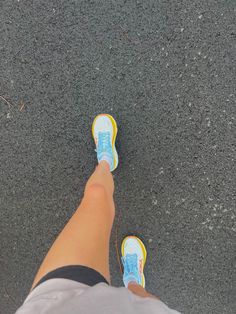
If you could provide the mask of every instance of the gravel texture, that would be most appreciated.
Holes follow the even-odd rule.
[[[138,234],[146,244],[148,252],[146,271],[147,288],[158,295],[173,308],[188,314],[232,314],[235,309],[233,289],[233,266],[235,254],[235,209],[236,103],[235,86],[236,60],[235,1],[205,0],[162,0],[124,1],[84,0],[53,1],[0,0],[0,133],[1,137],[0,170],[0,299],[0,313],[9,314],[14,312],[26,296],[37,268],[55,237],[79,204],[85,183],[97,162],[91,135],[91,123],[96,114],[106,112],[115,116],[119,126],[118,150],[120,155],[120,167],[115,173],[117,210],[122,212],[119,229],[119,242],[128,233]],[[113,284],[117,286],[122,284],[115,252],[114,231],[111,244],[111,264]],[[2,96],[12,103],[7,104]]]

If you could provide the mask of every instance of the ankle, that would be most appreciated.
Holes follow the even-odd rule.
[[[136,282],[133,282],[133,281],[128,284],[128,290],[130,291],[134,294],[138,295],[139,297],[148,298],[146,297],[150,298],[159,299],[159,298],[151,294],[144,289],[146,288],[144,288]]]
[[[132,288],[132,287],[141,286],[136,282],[138,281],[130,281],[129,283],[128,281],[127,287],[130,291]]]
[[[146,290],[140,285],[135,281],[130,281],[132,282],[129,282],[127,287],[129,291],[130,291],[135,294],[141,296],[146,296]]]
[[[123,281],[126,288],[129,288],[129,285],[139,285],[139,284],[136,278],[133,274],[127,274],[129,275],[124,275],[123,277]]]
[[[102,168],[109,171],[110,173],[110,165],[108,161],[106,160],[101,160],[98,165]]]

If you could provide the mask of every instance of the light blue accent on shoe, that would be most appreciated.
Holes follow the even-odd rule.
[[[110,169],[113,169],[114,159],[111,141],[111,135],[109,131],[105,131],[107,132],[98,132],[98,136],[97,153],[97,158],[99,163],[101,160],[105,160],[109,163],[110,167]]]
[[[138,268],[138,257],[136,253],[134,254],[128,254],[124,257],[122,257],[122,261],[124,268],[123,281],[125,285],[125,287],[128,287],[129,282],[133,281],[136,282],[141,285],[142,279],[139,273]]]

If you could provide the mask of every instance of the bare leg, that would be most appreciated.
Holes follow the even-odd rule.
[[[49,272],[57,268],[69,265],[80,265],[87,266],[94,269],[100,273],[110,282],[109,259],[109,241],[115,213],[115,208],[113,199],[114,185],[113,178],[108,165],[107,161],[101,161],[86,184],[84,196],[80,205],[72,217],[59,235],[50,249],[38,271],[33,283],[33,288],[41,278]]]
[[[106,161],[102,161],[96,168],[94,172],[86,184],[84,196],[80,205],[72,217],[57,238],[46,256],[34,280],[32,289],[41,278],[49,272],[57,268],[69,265],[83,265],[94,269],[100,273],[110,282],[109,261],[109,240],[115,213],[115,208],[113,199],[114,185],[113,178],[108,165]],[[155,297],[147,292],[147,291],[135,282],[130,282],[128,288],[129,290],[140,297]]]

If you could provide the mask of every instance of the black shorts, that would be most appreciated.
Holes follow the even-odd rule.
[[[61,279],[69,279],[89,286],[93,286],[99,283],[104,283],[109,284],[107,281],[100,273],[93,269],[85,266],[77,265],[68,265],[70,266],[66,266],[59,268],[58,268],[48,273],[42,278],[41,279],[34,288],[35,288],[42,283],[50,279],[60,278]]]

